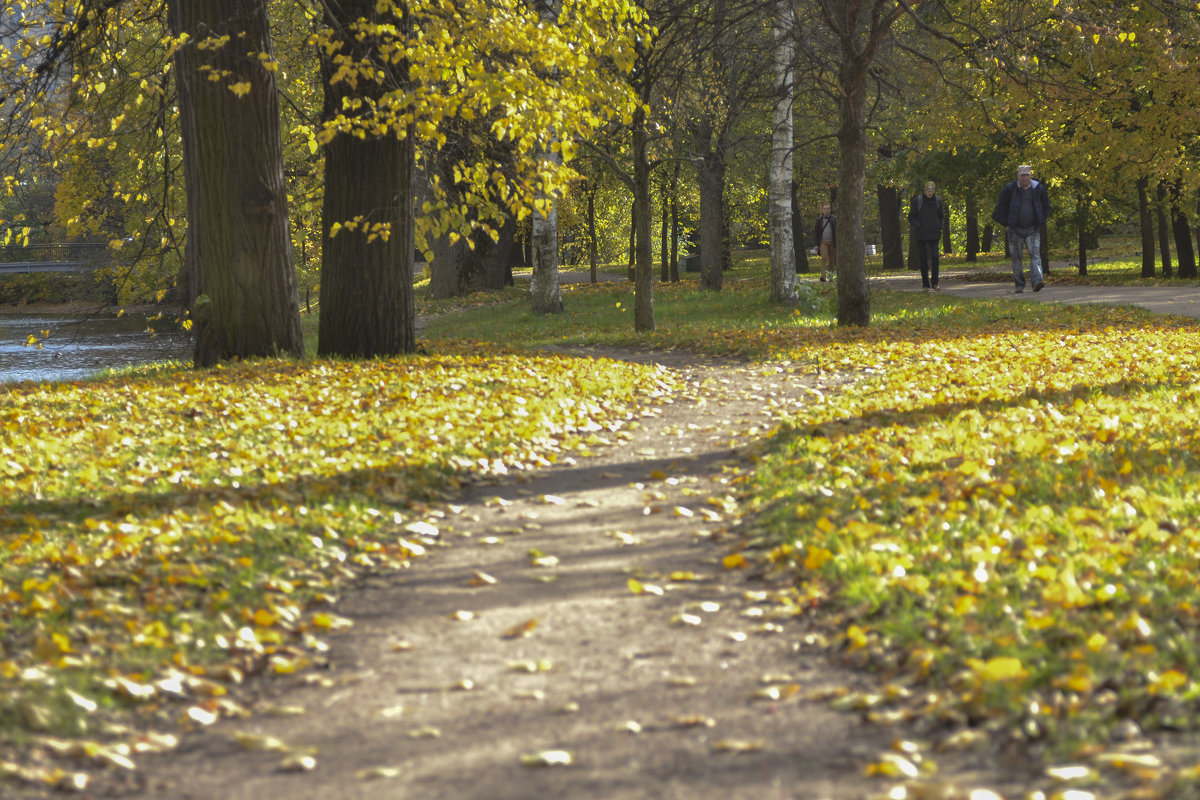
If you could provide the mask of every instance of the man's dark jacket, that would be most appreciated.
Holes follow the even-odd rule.
[[[915,195],[910,204],[910,212],[908,217],[912,230],[914,238],[920,241],[935,241],[941,238],[945,216],[945,207],[941,197],[935,194],[932,198],[927,198],[923,192]]]
[[[992,219],[1001,225],[1016,226],[1020,209],[1020,196],[1018,192],[1019,183],[1015,180],[1005,185],[1001,191],[998,201],[992,215]],[[1039,181],[1031,180],[1031,187],[1035,220],[1035,228],[1040,228],[1048,219],[1051,209],[1047,191],[1045,185]]]

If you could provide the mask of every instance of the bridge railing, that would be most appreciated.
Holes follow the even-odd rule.
[[[91,270],[108,262],[109,252],[106,243],[44,243],[0,246],[0,274],[39,272],[79,272]]]

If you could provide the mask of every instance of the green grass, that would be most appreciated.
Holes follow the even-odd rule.
[[[832,647],[863,667],[908,686],[923,686],[919,713],[1050,745],[1049,753],[1104,739],[1108,730],[1130,718],[1147,730],[1192,728],[1200,714],[1200,653],[1190,632],[1200,623],[1200,592],[1193,577],[1200,550],[1200,448],[1191,412],[1200,400],[1200,328],[1191,320],[1158,317],[1140,309],[961,300],[938,295],[874,291],[871,328],[837,328],[833,323],[834,287],[810,283],[814,309],[800,313],[770,305],[762,274],[728,281],[719,295],[690,285],[655,286],[655,332],[633,333],[630,288],[624,284],[564,288],[565,313],[546,317],[529,314],[526,299],[510,299],[429,325],[436,348],[495,340],[531,348],[599,343],[717,353],[838,370],[852,382],[781,423],[744,490],[769,559],[795,581],[795,609],[820,609],[813,622],[826,626]]]

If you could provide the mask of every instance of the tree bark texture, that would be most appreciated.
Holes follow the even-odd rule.
[[[725,164],[718,151],[708,151],[697,164],[697,171],[700,207],[700,225],[699,238],[701,271],[700,284],[702,288],[718,291],[722,288],[722,263],[723,205],[722,201],[725,179]]]
[[[254,0],[170,0],[168,12],[174,34],[188,34],[192,40],[175,53],[189,213],[186,263],[191,267],[186,295],[191,297],[196,334],[194,365],[206,366],[228,359],[285,354],[303,357],[297,284],[292,257],[282,160],[277,86],[274,73],[264,68],[258,53],[271,54],[270,24],[265,5]],[[197,43],[223,34],[232,37],[225,46],[201,49]],[[248,84],[249,90],[240,97],[230,89],[233,84]],[[229,73],[228,79],[209,81],[209,75]]]
[[[793,181],[793,101],[794,93],[792,70],[795,52],[791,21],[794,15],[790,0],[776,0],[773,34],[774,41],[775,93],[772,120],[772,144],[770,156],[768,196],[769,213],[768,217],[771,260],[771,281],[770,300],[776,304],[792,305],[796,303],[796,279],[792,216],[791,188]]]
[[[791,198],[793,240],[793,247],[795,258],[795,272],[799,275],[808,273],[810,269],[807,254],[808,250],[807,235],[799,203],[797,183],[793,177],[790,189]]]
[[[1176,203],[1172,203],[1172,227],[1178,261],[1178,275],[1182,278],[1196,278],[1196,256],[1192,244],[1189,224],[1186,216]]]
[[[532,243],[531,284],[530,288],[533,314],[562,313],[564,306],[560,290],[558,254],[559,237],[558,232],[557,201],[552,197],[543,197],[548,204],[544,212],[535,209],[532,220]],[[544,25],[557,25],[560,4],[554,0],[535,0],[534,5]],[[545,161],[558,164],[562,157],[550,147],[540,155]]]
[[[1165,183],[1159,181],[1156,192],[1157,202],[1155,206],[1157,220],[1158,238],[1163,277],[1170,277],[1172,273],[1172,262],[1170,244],[1171,237],[1167,206],[1167,191]]]
[[[1140,227],[1142,251],[1141,277],[1150,278],[1155,277],[1155,252],[1154,231],[1148,193],[1148,179],[1143,177],[1137,181]]]
[[[966,204],[966,262],[976,262],[979,250],[979,235],[978,202],[973,194],[967,197]]]
[[[651,189],[651,173],[648,150],[649,142],[644,113],[640,108],[634,115],[632,152],[634,173],[636,236],[635,291],[635,331],[646,332],[655,330],[652,280],[653,276],[650,197]]]
[[[414,260],[414,147],[412,131],[390,129],[380,134],[362,137],[338,131],[324,147],[323,256],[321,271],[322,302],[318,333],[318,353],[322,356],[369,358],[412,352],[416,347],[415,316],[412,287]],[[330,0],[326,5],[326,22],[341,44],[341,54],[375,63],[377,42],[370,36],[358,36],[353,28],[356,21],[377,19],[374,0]],[[392,87],[360,75],[355,86],[346,81],[329,82],[336,69],[330,53],[322,56],[322,70],[325,86],[323,117],[328,121],[344,113],[344,99],[365,99],[370,107]],[[367,226],[382,225],[387,234],[372,237],[362,227],[333,234],[333,225],[362,218]],[[394,72],[404,81],[404,65]],[[388,73],[390,69],[380,65],[379,72]]]
[[[878,185],[877,190],[881,235],[882,261],[883,269],[903,270],[904,266],[903,240],[900,221],[901,213],[899,190],[893,186]]]

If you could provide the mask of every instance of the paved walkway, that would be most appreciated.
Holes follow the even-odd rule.
[[[1053,265],[1050,278],[1041,292],[1034,293],[1028,285],[1024,293],[1015,295],[1012,280],[1001,282],[981,282],[962,280],[964,273],[951,270],[942,275],[941,284],[943,294],[971,298],[1005,298],[1026,302],[1056,302],[1074,304],[1104,304],[1141,306],[1155,312],[1200,318],[1200,281],[1186,285],[1156,286],[1092,286],[1061,284],[1055,282],[1055,275],[1074,274],[1072,267]],[[869,280],[873,287],[920,291],[920,274],[906,272],[899,274],[873,277]]]

